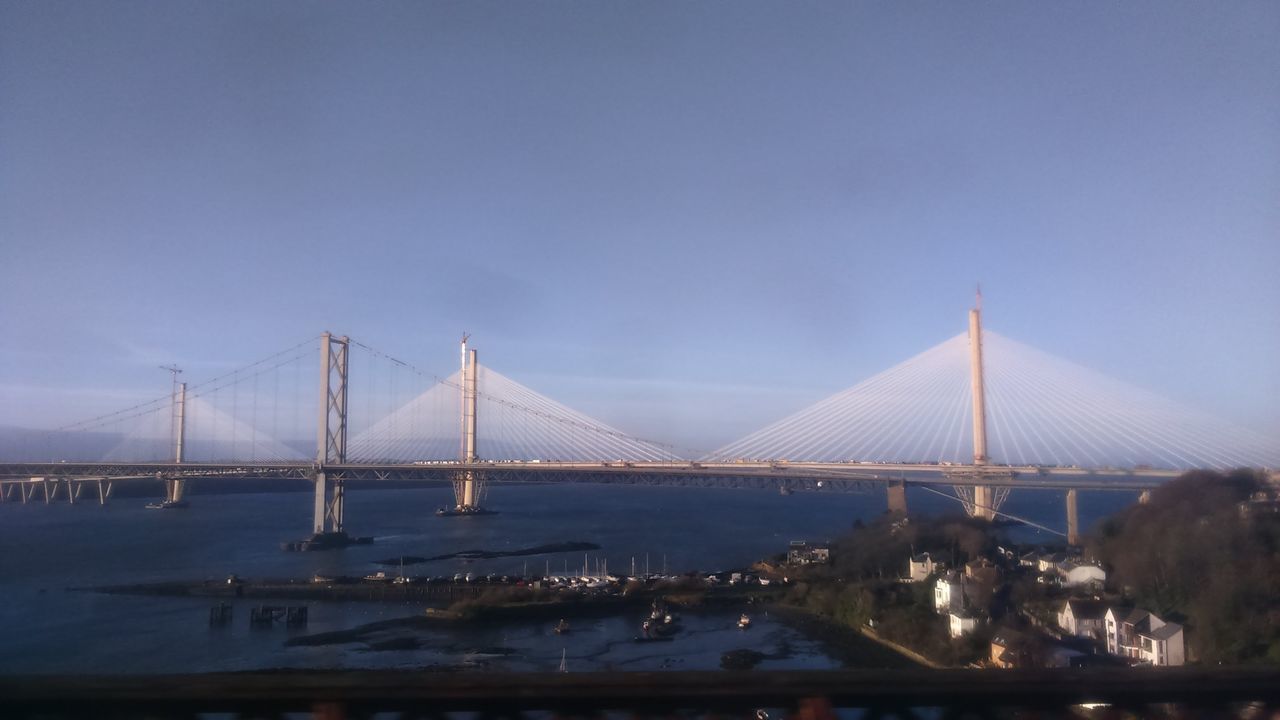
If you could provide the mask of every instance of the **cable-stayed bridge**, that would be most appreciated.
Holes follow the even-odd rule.
[[[75,500],[87,490],[104,502],[115,481],[162,478],[170,506],[182,504],[185,483],[194,478],[243,477],[304,478],[315,483],[315,533],[342,533],[344,483],[359,480],[434,480],[454,483],[456,505],[448,514],[479,514],[489,482],[595,482],[770,487],[782,490],[850,491],[888,485],[890,509],[905,510],[905,485],[952,486],[970,514],[993,519],[1010,488],[1068,489],[1068,535],[1075,536],[1074,493],[1081,489],[1146,490],[1189,468],[1280,467],[1280,444],[981,328],[980,309],[970,311],[970,329],[890,369],[707,454],[636,437],[567,407],[480,363],[464,337],[460,370],[442,378],[349,338],[323,335],[201,383],[179,383],[177,367],[170,395],[49,431],[0,452],[0,501]]]

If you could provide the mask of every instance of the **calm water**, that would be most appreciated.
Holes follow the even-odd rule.
[[[213,630],[206,625],[210,599],[128,597],[67,590],[74,587],[166,580],[220,579],[232,573],[248,578],[309,577],[312,573],[362,575],[379,569],[372,561],[400,555],[434,555],[468,549],[507,550],[566,540],[586,540],[602,546],[589,561],[606,560],[612,572],[628,573],[633,559],[641,573],[647,561],[652,572],[739,568],[783,550],[792,539],[827,540],[884,511],[885,494],[798,493],[787,497],[763,491],[575,485],[494,487],[486,504],[502,514],[475,518],[436,518],[433,509],[452,502],[450,489],[378,490],[365,485],[348,490],[347,523],[351,532],[375,536],[376,544],[323,553],[284,553],[278,543],[306,536],[310,526],[310,493],[195,495],[187,511],[147,511],[141,499],[117,498],[106,504],[0,505],[0,672],[195,672],[280,667],[413,667],[464,662],[494,669],[554,670],[563,654],[571,669],[715,668],[723,651],[745,646],[776,657],[760,667],[797,668],[839,666],[813,641],[764,615],[747,634],[733,629],[733,611],[688,616],[685,631],[675,643],[637,645],[621,641],[634,635],[638,618],[622,617],[585,621],[566,637],[552,635],[541,623],[433,631],[422,638],[424,649],[370,652],[361,645],[286,648],[284,641],[296,630],[248,628],[248,603],[238,604],[232,626]],[[420,614],[421,605],[310,602],[308,633],[350,628],[367,622]],[[554,572],[583,567],[583,553],[469,562],[447,561],[414,566],[414,574]],[[1053,527],[1065,526],[1063,493],[1025,490],[1012,496],[1005,509]],[[1082,493],[1080,507],[1084,526],[1134,500],[1132,493]],[[952,512],[958,506],[943,498],[913,490],[907,495],[913,512]],[[1054,538],[1024,530],[1022,541]]]

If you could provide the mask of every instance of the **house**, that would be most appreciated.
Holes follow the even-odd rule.
[[[1001,628],[992,636],[990,661],[993,666],[999,668],[1010,668],[1028,664],[1024,661],[1019,663],[1020,657],[1029,641],[1024,633],[1006,628]]]
[[[949,621],[949,635],[953,638],[958,638],[971,633],[977,628],[979,621],[976,615],[967,610],[953,610],[948,613]]]
[[[919,582],[925,580],[937,571],[942,569],[943,563],[937,563],[931,558],[930,554],[926,552],[909,558],[909,564],[907,582]]]
[[[1087,638],[1101,642],[1105,640],[1105,630],[1104,619],[1107,609],[1106,604],[1099,600],[1076,599],[1068,599],[1064,604],[1057,616],[1058,627],[1067,635],[1075,637]]]
[[[1104,616],[1104,628],[1108,653],[1124,658],[1134,664],[1144,663],[1156,666],[1178,666],[1185,664],[1185,640],[1182,626],[1175,623],[1167,623],[1157,616],[1141,609],[1130,609],[1110,608]]]
[[[827,545],[810,544],[804,541],[791,541],[789,545],[788,558],[788,563],[794,565],[825,564],[830,561],[830,551]]]
[[[1064,668],[1076,666],[1087,656],[1083,653],[1058,644],[1041,637],[1006,628],[997,631],[992,639],[990,661],[993,666],[1000,668]]]
[[[1037,561],[1037,570],[1042,573],[1049,572],[1056,572],[1058,566],[1067,560],[1065,553],[1054,553],[1040,556]]]
[[[1082,587],[1101,589],[1106,580],[1106,572],[1100,566],[1093,564],[1079,564],[1068,561],[1059,566],[1059,574],[1062,586],[1067,588]]]
[[[1019,565],[1022,567],[1038,568],[1040,555],[1037,551],[1030,551],[1020,556],[1019,561]]]
[[[1000,577],[1000,570],[989,560],[985,558],[979,558],[965,564],[964,569],[965,577],[981,584],[989,585],[993,585],[999,581]]]
[[[961,578],[953,571],[938,577],[935,582],[934,597],[935,611],[942,615],[955,610],[959,610],[964,607],[963,594],[963,586]]]

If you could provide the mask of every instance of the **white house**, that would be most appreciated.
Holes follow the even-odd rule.
[[[791,541],[788,550],[788,563],[792,565],[825,564],[830,562],[830,548],[826,545],[814,544],[804,541]]]
[[[1103,602],[1095,600],[1070,599],[1066,601],[1057,616],[1057,623],[1060,629],[1067,635],[1101,641],[1105,639],[1105,631],[1104,618],[1107,608]]]
[[[949,619],[949,635],[953,638],[958,638],[973,632],[977,628],[978,620],[973,614],[963,610],[954,610],[948,613]]]
[[[934,593],[935,611],[942,614],[960,610],[963,606],[963,586],[960,578],[955,573],[947,573],[936,580]]]
[[[912,582],[920,582],[925,580],[931,575],[942,568],[942,563],[937,563],[931,558],[930,554],[926,552],[909,558],[909,564],[907,581]]]
[[[1056,571],[1060,564],[1067,560],[1067,556],[1063,553],[1055,553],[1053,554],[1046,554],[1042,555],[1037,558],[1037,570],[1042,573]]]
[[[1100,566],[1091,564],[1079,564],[1067,562],[1058,567],[1063,587],[1100,587],[1104,585],[1106,580],[1106,572]]]
[[[1154,666],[1176,666],[1185,664],[1185,639],[1182,626],[1175,623],[1167,623],[1145,610],[1135,609],[1130,610],[1110,608],[1104,617],[1107,648],[1109,653],[1123,657],[1135,663],[1148,663]]]

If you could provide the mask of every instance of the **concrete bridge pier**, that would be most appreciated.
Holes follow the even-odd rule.
[[[906,496],[905,480],[890,480],[887,486],[887,493],[888,511],[892,513],[906,515],[908,511]]]
[[[1077,489],[1068,489],[1066,496],[1067,526],[1067,543],[1071,546],[1078,546],[1080,542]]]
[[[175,503],[182,502],[185,492],[186,479],[177,477],[166,477],[164,480],[165,484],[166,498],[167,502]]]
[[[108,498],[110,497],[113,487],[111,482],[105,479],[100,478],[96,482],[98,492],[98,496],[100,505],[105,505]]]
[[[330,478],[328,473],[321,469],[314,474],[314,498],[313,531],[316,534],[344,532],[344,488],[341,479]]]

